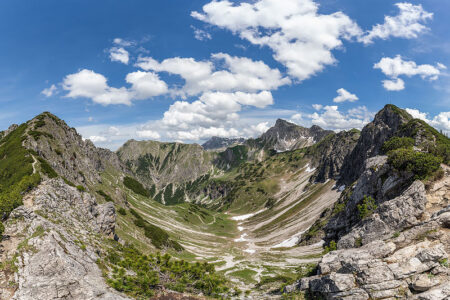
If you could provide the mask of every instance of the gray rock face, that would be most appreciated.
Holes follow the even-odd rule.
[[[70,181],[77,184],[85,185],[88,183],[96,184],[101,180],[99,173],[109,166],[122,171],[126,169],[119,159],[116,154],[106,149],[96,148],[93,143],[89,140],[84,141],[74,128],[70,128],[65,122],[48,113],[44,113],[29,122],[29,130],[44,133],[38,139],[30,137],[23,143],[25,147],[38,153],[38,155],[47,160],[52,167],[59,175],[64,177]]]
[[[223,138],[214,136],[203,144],[202,143],[202,147],[206,150],[224,150],[228,147],[240,144],[244,144],[245,140],[244,138]]]
[[[348,240],[341,242],[340,247],[354,247],[354,241],[358,240],[364,243],[382,235],[387,234],[394,230],[400,230],[404,227],[410,225],[419,217],[425,208],[426,201],[424,185],[417,181],[410,186],[412,175],[407,173],[403,174],[396,173],[388,164],[386,156],[376,156],[366,160],[363,173],[354,185],[349,187],[350,191],[342,195],[341,203],[345,203],[345,209],[331,218],[325,227],[326,239],[336,241],[352,230],[354,230],[353,240],[349,235]],[[365,218],[362,221],[359,214],[358,206],[364,201],[364,197],[372,197],[378,207],[377,213]],[[368,235],[370,231],[374,236]]]
[[[386,105],[382,110],[378,112],[373,121],[365,126],[361,132],[361,135],[353,151],[346,157],[342,167],[341,174],[340,184],[350,184],[356,180],[361,175],[364,170],[365,159],[381,154],[380,151],[383,143],[393,136],[399,129],[402,125],[407,123],[412,117],[404,111],[400,110],[396,107],[391,105]]]
[[[305,128],[278,118],[275,125],[271,128],[259,138],[266,147],[278,151],[286,151],[298,149],[313,145],[321,140],[326,136],[333,133],[333,131],[325,130],[315,125],[310,128]]]
[[[317,167],[317,172],[314,178],[317,181],[323,182],[329,179],[339,179],[340,170],[345,159],[354,148],[361,133],[355,129],[350,131],[344,131],[328,136],[312,147],[307,150],[306,155],[311,158],[311,164],[313,167]]]
[[[302,280],[296,284],[296,289],[307,290],[314,295],[325,297],[329,299],[379,299],[400,296],[409,298],[413,296],[410,287],[416,293],[437,289],[432,293],[439,293],[445,296],[437,299],[443,299],[450,295],[447,288],[448,282],[448,276],[442,275],[432,276],[427,274],[440,266],[440,261],[448,257],[443,244],[438,241],[434,242],[426,241],[403,248],[397,250],[396,244],[392,242],[386,242],[378,240],[359,248],[347,249],[334,251],[324,256],[319,266],[319,275]],[[418,295],[414,295],[418,299],[423,299]]]
[[[34,191],[25,197],[24,205],[14,210],[5,225],[5,234],[8,238],[3,240],[1,244],[3,250],[1,256],[2,261],[9,261],[16,257],[16,263],[17,271],[14,277],[7,275],[10,270],[3,270],[5,277],[0,276],[0,281],[8,280],[13,290],[1,289],[0,299],[34,300],[40,299],[128,299],[107,286],[96,263],[97,257],[97,251],[102,251],[101,234],[111,235],[114,231],[115,215],[113,204],[98,205],[88,193],[81,193],[76,189],[65,184],[62,180],[55,179],[44,182]]]
[[[382,238],[383,236],[390,235],[396,231],[401,231],[405,228],[418,224],[424,211],[427,200],[425,196],[425,189],[422,181],[415,181],[409,188],[398,197],[384,202],[380,205],[375,213],[365,219],[356,226],[346,235],[339,240],[338,245],[339,248],[348,248],[355,247],[358,240],[360,244],[366,244],[371,241]]]

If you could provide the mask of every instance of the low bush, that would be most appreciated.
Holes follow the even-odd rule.
[[[413,150],[401,148],[396,150],[390,151],[388,155],[388,163],[393,166],[396,170],[401,171],[406,171],[411,172],[415,175],[415,179],[425,179],[430,176],[439,169],[442,161],[442,158],[441,158],[429,153],[417,152]]]
[[[408,149],[412,149],[414,145],[415,141],[413,138],[407,137],[393,137],[387,141],[383,144],[382,149],[386,154],[390,151],[402,148]]]
[[[114,200],[107,194],[102,190],[97,190],[97,193],[102,196],[105,200],[105,201],[110,202],[114,202]]]
[[[46,160],[41,157],[36,158],[39,160],[41,167],[41,171],[49,178],[54,178],[58,177],[58,174],[56,172],[50,165]]]
[[[123,182],[125,186],[137,194],[141,195],[145,197],[149,197],[150,196],[150,192],[146,189],[144,187],[142,184],[133,178],[127,176],[127,177],[124,178]]]
[[[220,297],[220,295],[229,291],[228,282],[223,276],[215,273],[214,265],[206,263],[190,263],[183,260],[173,260],[169,254],[155,254],[144,255],[132,246],[128,245],[122,246],[118,243],[115,248],[110,250],[106,258],[109,263],[114,265],[109,269],[105,267],[103,262],[98,262],[107,276],[107,283],[114,288],[119,291],[139,299],[147,299],[153,296],[158,289],[168,289],[180,292],[201,293],[211,297]]]
[[[365,196],[364,197],[362,203],[357,205],[358,210],[360,219],[363,219],[371,215],[377,208],[377,206],[375,201],[370,195],[369,197]]]

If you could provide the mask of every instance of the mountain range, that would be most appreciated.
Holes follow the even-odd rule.
[[[362,130],[334,132],[315,126],[307,128],[280,119],[266,132],[256,139],[228,139],[215,137],[202,145],[130,140],[115,152],[97,147],[53,114],[46,112],[21,125],[14,125],[0,133],[0,224],[1,242],[0,299],[207,299],[211,298],[292,299],[446,299],[450,296],[448,254],[450,250],[450,140],[423,121],[414,118],[404,110],[387,104]]]

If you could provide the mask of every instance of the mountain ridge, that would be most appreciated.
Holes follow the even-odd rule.
[[[444,261],[448,258],[450,242],[446,233],[450,225],[448,208],[450,196],[449,140],[434,129],[395,106],[387,105],[360,131],[352,130],[335,133],[314,126],[309,129],[281,120],[258,139],[251,139],[240,145],[234,145],[221,152],[207,151],[199,145],[172,143],[128,141],[117,153],[96,147],[57,117],[46,112],[23,124],[14,126],[0,135],[0,199],[4,225],[1,259],[0,294],[2,298],[32,299],[32,295],[53,295],[57,298],[90,299],[142,298],[161,295],[167,290],[175,297],[177,290],[193,296],[202,294],[214,297],[239,297],[239,289],[245,289],[254,298],[281,298],[281,294],[269,292],[285,284],[284,292],[329,298],[381,298],[402,293],[407,297],[434,299],[433,295],[450,296],[445,286],[450,276]],[[60,253],[61,260],[49,267],[44,281],[35,272],[51,251]],[[74,269],[80,285],[71,285],[66,277],[58,278],[56,274],[70,269],[69,264],[77,260],[83,267]],[[407,264],[412,258],[421,262],[414,265]],[[148,268],[131,262],[143,261]],[[189,279],[179,276],[188,271]],[[85,280],[97,283],[95,288]]]

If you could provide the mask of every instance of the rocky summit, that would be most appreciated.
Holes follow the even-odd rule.
[[[450,139],[431,126],[393,105],[387,105],[361,130],[334,132],[315,126],[307,128],[279,119],[272,128],[254,140],[213,138],[204,145],[130,140],[115,152],[98,148],[53,114],[46,112],[20,125],[13,125],[0,133],[0,234],[0,299],[350,299],[450,299],[450,205]]]

